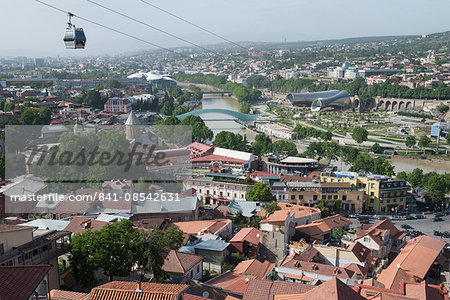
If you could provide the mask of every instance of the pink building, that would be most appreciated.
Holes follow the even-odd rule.
[[[104,109],[106,112],[117,113],[128,113],[130,112],[132,108],[132,104],[131,103],[128,99],[113,98],[108,100],[107,100],[104,105]]]

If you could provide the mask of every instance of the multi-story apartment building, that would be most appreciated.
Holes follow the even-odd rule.
[[[351,183],[353,188],[364,190],[364,196],[363,211],[368,211],[386,213],[392,213],[404,210],[406,209],[406,199],[407,201],[409,187],[405,180],[397,180],[381,175],[376,175],[360,176],[356,173],[350,172],[333,172],[329,173],[322,173],[321,177],[321,181],[330,183],[337,182],[347,182]]]
[[[325,200],[329,201],[330,205],[335,201],[338,200],[342,201],[342,210],[345,211],[362,212],[364,200],[364,191],[356,189],[350,182],[287,182],[286,184],[288,188],[288,203],[310,206],[314,206],[321,200]]]
[[[297,133],[293,131],[293,130],[275,123],[258,123],[254,126],[258,132],[262,132],[270,136],[272,136],[284,139],[292,140],[297,139]]]
[[[197,196],[202,196],[204,204],[216,204],[221,201],[229,202],[233,200],[246,200],[246,192],[253,188],[253,184],[245,183],[245,180],[240,180],[238,176],[230,174],[216,173],[210,173],[208,177],[200,177],[189,179],[186,183],[186,189],[194,188],[196,191]]]
[[[11,225],[0,225],[0,266],[7,266],[30,265],[51,265],[55,266],[48,272],[50,289],[59,289],[61,276],[63,271],[60,272],[58,265],[58,257],[68,252],[70,244],[67,240],[71,232],[61,231],[51,231],[38,236],[33,236],[34,227]]]
[[[131,102],[127,99],[125,99],[113,98],[106,101],[104,105],[104,109],[106,112],[119,113],[128,113],[132,110],[132,106]]]

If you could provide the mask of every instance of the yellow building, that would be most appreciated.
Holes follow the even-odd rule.
[[[364,191],[364,200],[363,211],[381,212],[384,213],[401,211],[406,209],[406,201],[409,188],[406,181],[402,180],[396,180],[386,176],[380,175],[369,175],[364,177],[352,172],[331,172],[327,173],[323,172],[321,175],[321,182],[350,182],[354,188]]]
[[[364,192],[353,187],[351,183],[345,182],[287,182],[286,184],[288,188],[288,203],[309,206],[314,206],[321,200],[327,200],[332,205],[334,201],[338,200],[342,201],[342,211],[350,211],[360,213],[362,212],[364,201]]]

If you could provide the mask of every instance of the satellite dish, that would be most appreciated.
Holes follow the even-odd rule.
[[[205,291],[202,293],[202,297],[207,298],[209,297],[209,292]]]

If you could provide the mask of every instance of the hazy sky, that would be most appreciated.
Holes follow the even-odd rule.
[[[147,0],[150,2],[194,22],[234,41],[287,41],[333,39],[352,37],[390,35],[425,34],[450,30],[450,0],[267,0]],[[64,14],[42,5],[32,0],[0,0],[0,56],[15,56],[19,55],[36,56],[113,54],[149,49],[151,46],[96,26],[75,18],[72,22],[78,27],[83,27],[87,37],[86,50],[66,50],[62,40],[67,18]],[[182,42],[98,7],[84,0],[42,0],[65,10],[121,30],[165,47],[180,46],[187,45]],[[161,12],[137,0],[94,0],[145,22],[163,29],[199,44],[220,43],[222,40]]]

